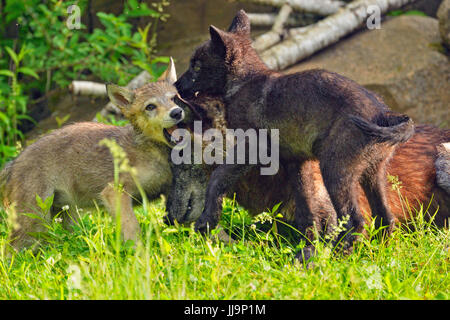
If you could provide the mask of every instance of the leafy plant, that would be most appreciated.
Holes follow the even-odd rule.
[[[393,10],[386,15],[390,16],[394,16],[407,15],[424,16],[427,16],[427,14],[421,11],[417,10],[411,10],[407,11],[399,10]]]
[[[18,82],[19,74],[27,75],[39,80],[39,76],[30,68],[22,66],[22,63],[29,53],[25,45],[22,47],[19,53],[14,52],[11,48],[7,47],[4,48],[13,63],[11,70],[5,69],[0,69],[0,82],[9,83],[9,86],[0,86],[0,164],[2,164],[1,160],[13,157],[16,153],[16,146],[19,140],[23,138],[22,134],[18,129],[18,123],[24,119],[30,119],[26,114],[26,110],[27,96],[22,95],[22,85]]]
[[[73,1],[51,0],[43,2],[38,0],[6,0],[5,5],[0,13],[0,84],[0,165],[15,155],[17,142],[23,139],[23,135],[18,128],[21,121],[25,119],[31,120],[26,114],[31,105],[37,102],[29,96],[42,100],[68,85],[72,80],[91,78],[103,82],[112,82],[121,85],[127,84],[132,78],[143,70],[147,70],[155,79],[160,75],[169,58],[155,56],[156,37],[156,28],[159,21],[165,21],[164,9],[168,4],[168,0],[162,0],[149,6],[136,0],[129,0],[125,3],[123,12],[118,15],[100,12],[96,13],[102,26],[89,32],[86,26],[80,23],[79,29],[66,26],[69,19],[68,6],[77,5],[82,16],[87,7],[87,0]],[[146,17],[149,22],[145,27],[136,29],[132,23],[133,19]]]
[[[266,241],[266,234],[272,231],[251,230],[252,217],[230,199],[225,200],[227,213],[220,222],[227,230],[232,222],[236,235],[233,242],[222,243],[202,236],[194,230],[193,226],[167,226],[162,221],[165,213],[163,201],[151,202],[147,208],[135,207],[138,220],[142,228],[141,241],[134,250],[127,249],[127,244],[121,244],[120,252],[116,251],[116,224],[110,216],[99,209],[87,210],[71,230],[64,229],[56,221],[51,224],[48,236],[36,255],[30,250],[13,253],[10,259],[0,255],[0,299],[205,299],[331,299],[335,300],[366,299],[449,299],[449,229],[437,229],[428,223],[417,223],[415,230],[409,231],[399,227],[388,239],[381,237],[382,233],[370,223],[366,236],[356,243],[353,253],[349,255],[332,254],[324,243],[316,244],[317,254],[312,265],[307,268],[295,262],[296,246],[283,241]],[[0,248],[7,243],[3,225],[0,221]]]

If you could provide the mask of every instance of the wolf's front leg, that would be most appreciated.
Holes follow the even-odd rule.
[[[213,229],[216,227],[220,219],[222,211],[222,201],[226,193],[238,180],[241,177],[253,167],[251,165],[235,164],[231,165],[227,164],[223,164],[214,170],[211,176],[207,187],[206,196],[205,207],[200,217],[195,224],[195,229],[203,233]]]
[[[140,227],[132,207],[132,200],[130,196],[124,191],[119,191],[114,188],[112,184],[110,184],[102,191],[101,196],[106,208],[111,214],[115,220],[118,214],[120,214],[121,227],[121,231],[124,241],[131,240],[136,244],[139,237],[140,231]]]
[[[307,160],[297,164],[290,164],[289,170],[290,184],[292,185],[295,202],[295,213],[294,218],[295,226],[302,236],[303,240],[306,240],[307,246],[297,253],[296,257],[301,263],[306,262],[315,254],[315,249],[313,242],[320,231],[321,223],[320,218],[319,205],[317,204],[320,200],[316,184],[316,180],[317,170],[320,175],[320,169],[317,161],[313,160]],[[317,183],[323,183],[321,180]]]

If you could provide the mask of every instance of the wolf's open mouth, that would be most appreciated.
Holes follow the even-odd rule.
[[[169,143],[173,145],[175,145],[181,141],[181,136],[179,140],[175,139],[175,138],[172,134],[178,127],[179,126],[175,125],[172,127],[168,128],[164,128],[163,131],[164,136]]]
[[[172,135],[175,130],[185,128],[186,126],[184,123],[180,122],[179,123],[169,128],[164,128],[163,131],[164,136],[169,144],[174,145],[172,146],[176,145],[181,142],[183,138],[181,136],[177,139]]]

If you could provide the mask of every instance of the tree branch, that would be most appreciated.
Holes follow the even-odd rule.
[[[261,52],[279,42],[283,39],[285,34],[284,25],[292,11],[292,9],[289,4],[284,4],[281,8],[278,14],[275,19],[272,29],[268,32],[263,34],[254,40],[253,46],[257,52]]]
[[[292,65],[324,48],[339,41],[340,39],[362,27],[370,15],[367,11],[368,6],[377,6],[380,10],[380,14],[384,14],[389,11],[399,8],[417,0],[357,0],[349,4],[338,12],[314,24],[296,32],[291,32],[292,37],[272,47],[261,54],[262,59],[270,69],[281,70]]]
[[[281,7],[285,4],[289,4],[293,10],[297,11],[314,13],[320,15],[325,16],[338,12],[339,8],[345,5],[345,3],[341,1],[333,0],[239,0],[243,2],[248,2],[257,4],[268,5],[276,7]]]
[[[78,95],[84,95],[101,96],[105,96],[107,95],[106,88],[105,84],[101,83],[94,82],[88,81],[71,81],[73,82],[69,85],[69,89],[73,94]]]
[[[273,26],[277,15],[276,13],[247,13],[250,20],[251,25],[254,26],[265,27],[269,27]],[[315,23],[317,19],[314,19],[313,15],[307,16],[304,14],[301,16],[291,14],[287,20],[285,24],[286,27],[297,27],[307,25],[313,23]]]

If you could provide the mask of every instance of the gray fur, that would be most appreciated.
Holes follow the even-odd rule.
[[[29,146],[12,162],[7,165],[0,174],[3,204],[9,214],[17,217],[17,223],[10,236],[11,244],[16,250],[35,243],[35,239],[30,233],[46,231],[40,220],[31,218],[23,213],[43,214],[36,204],[36,194],[43,200],[54,195],[53,214],[60,211],[61,206],[69,205],[71,218],[76,218],[75,207],[93,207],[94,202],[103,203],[108,211],[115,216],[117,202],[120,198],[121,229],[124,240],[138,241],[140,228],[132,208],[132,198],[141,195],[136,183],[141,185],[150,200],[168,192],[172,178],[170,167],[168,160],[171,145],[166,135],[167,129],[174,126],[182,119],[183,111],[174,103],[173,98],[177,93],[173,83],[173,64],[158,82],[150,83],[133,91],[113,85],[108,85],[107,90],[112,100],[116,101],[131,125],[120,127],[91,122],[85,122],[69,125],[45,135]],[[137,171],[136,177],[128,171],[120,172],[119,181],[123,186],[123,192],[119,192],[114,186],[114,169],[113,158],[109,149],[99,143],[105,138],[113,140],[124,150],[131,166]],[[175,108],[180,110],[175,118],[171,113]],[[48,222],[52,216],[42,216]],[[64,220],[71,219],[65,215]]]
[[[450,195],[450,143],[444,143],[436,147],[438,151],[438,156],[435,163],[436,169],[436,176],[437,184],[442,188]]]

